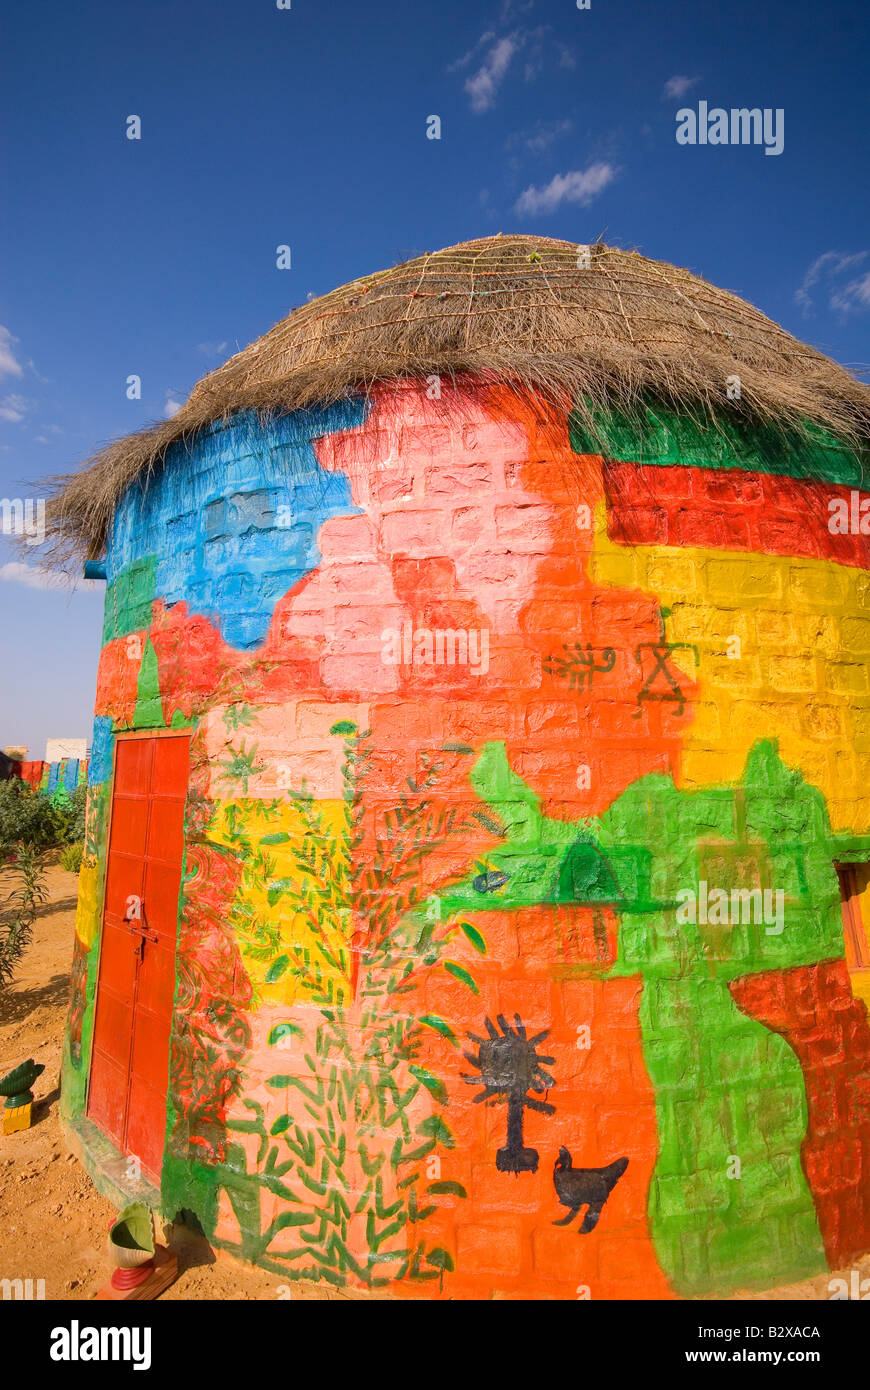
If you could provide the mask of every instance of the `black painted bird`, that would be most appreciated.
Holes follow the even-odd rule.
[[[555,1164],[553,1177],[556,1194],[561,1204],[571,1209],[566,1217],[553,1223],[560,1226],[569,1224],[584,1205],[588,1208],[579,1230],[580,1234],[587,1234],[595,1228],[604,1206],[611,1192],[628,1167],[628,1157],[622,1157],[603,1168],[573,1168],[571,1153],[564,1147],[560,1147],[559,1156]]]

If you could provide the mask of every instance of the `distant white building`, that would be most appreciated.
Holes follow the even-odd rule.
[[[84,737],[80,739],[72,738],[46,740],[45,762],[50,763],[58,762],[69,759],[85,760],[87,756],[87,741]]]

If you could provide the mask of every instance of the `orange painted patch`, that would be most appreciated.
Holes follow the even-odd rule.
[[[457,1143],[442,1154],[440,1179],[461,1182],[469,1197],[438,1197],[441,1209],[420,1228],[428,1244],[442,1245],[452,1254],[456,1269],[444,1279],[444,1295],[455,1298],[671,1298],[648,1233],[646,1201],[658,1150],[654,1096],[642,1055],[638,1016],[640,979],[570,978],[576,966],[530,959],[519,944],[535,931],[554,940],[554,912],[570,915],[571,909],[542,908],[472,914],[471,919],[486,939],[490,955],[483,959],[458,942],[452,954],[472,972],[481,991],[477,997],[436,973],[426,984],[423,1002],[430,1012],[450,1011],[463,1052],[476,1050],[467,1033],[484,1034],[483,1018],[501,1015],[512,1025],[518,1011],[529,1036],[549,1029],[537,1052],[555,1059],[547,1068],[557,1083],[545,1096],[556,1112],[550,1116],[525,1110],[523,1140],[539,1152],[538,1172],[502,1173],[496,1167],[496,1153],[506,1143],[507,1107],[503,1102],[474,1103],[482,1088],[461,1079],[478,1073],[460,1052],[433,1034],[422,1063],[446,1081],[451,1101],[444,1114]],[[562,1146],[570,1151],[574,1167],[600,1168],[625,1155],[629,1168],[613,1189],[593,1232],[580,1236],[583,1213],[568,1226],[553,1225],[569,1213],[558,1201],[553,1180],[554,1165]],[[579,935],[591,937],[591,912],[577,908]],[[431,1298],[433,1286],[406,1289]]]

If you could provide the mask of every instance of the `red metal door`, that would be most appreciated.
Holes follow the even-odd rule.
[[[163,735],[146,738],[120,736],[117,742],[99,976],[87,1113],[122,1152],[138,1157],[143,1171],[159,1183],[163,1155],[179,896],[183,853],[183,821],[189,769],[189,735]]]

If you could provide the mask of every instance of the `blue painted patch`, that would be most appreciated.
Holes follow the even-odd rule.
[[[117,509],[107,555],[107,577],[110,584],[124,568],[151,555],[158,557],[155,596],[168,605],[181,601],[216,624],[226,642],[237,649],[254,649],[266,638],[276,602],[321,562],[317,541],[320,526],[330,517],[357,514],[346,475],[321,469],[311,441],[328,434],[361,426],[368,411],[362,398],[273,418],[265,427],[254,413],[246,412],[205,429],[188,445],[179,442],[168,451],[165,465],[146,483],[131,487]]]
[[[91,756],[88,768],[88,785],[93,786],[101,784],[110,777],[112,769],[113,736],[112,731],[112,719],[106,716],[95,716]]]

